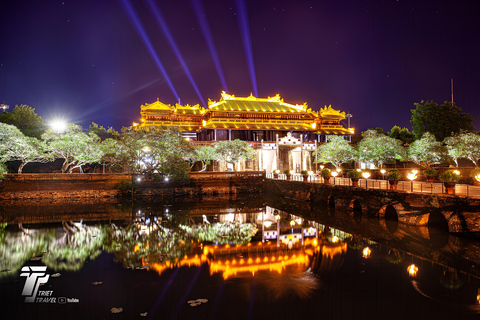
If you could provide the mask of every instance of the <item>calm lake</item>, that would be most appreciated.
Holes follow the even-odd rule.
[[[388,221],[350,214],[287,199],[267,199],[250,197],[244,200],[208,199],[170,203],[86,203],[31,205],[1,204],[0,249],[0,306],[3,319],[480,319],[480,242],[458,237],[433,228],[400,226],[393,217]]]

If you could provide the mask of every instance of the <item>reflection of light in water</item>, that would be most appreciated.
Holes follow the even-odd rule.
[[[418,267],[413,264],[411,264],[407,269],[407,270],[409,274],[409,276],[414,277],[416,276],[418,271]]]
[[[347,249],[347,244],[345,243],[341,245],[340,244],[334,247],[328,246],[322,246],[321,249],[322,255],[331,259],[335,256],[341,254],[346,253]]]
[[[365,247],[362,252],[363,253],[363,257],[365,258],[369,258],[371,254],[371,249],[369,247]]]
[[[270,297],[276,300],[289,296],[297,296],[301,298],[308,298],[311,294],[313,290],[317,289],[320,285],[320,281],[316,276],[316,275],[309,270],[303,272],[296,266],[288,266],[282,274],[274,273],[262,273],[256,278],[258,283],[264,285],[267,289]]]

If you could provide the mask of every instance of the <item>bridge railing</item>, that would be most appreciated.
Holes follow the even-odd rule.
[[[399,181],[398,183],[397,190],[420,193],[437,194],[445,194],[447,193],[443,183],[429,183],[417,181]],[[480,186],[475,186],[464,184],[456,184],[455,193],[457,195],[469,197],[480,198]],[[387,190],[390,188],[388,180],[364,179],[359,179],[358,183],[358,187],[361,187],[371,189],[380,189]],[[352,186],[352,181],[348,178],[331,177],[329,181],[329,185]],[[309,175],[306,182],[315,183],[326,183],[322,177],[314,175]],[[296,174],[292,174],[289,180],[296,181],[304,181],[302,175]],[[274,173],[267,173],[265,178],[274,179]],[[287,179],[285,174],[278,174],[278,179],[283,180]]]

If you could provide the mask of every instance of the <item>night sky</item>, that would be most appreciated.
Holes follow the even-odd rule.
[[[205,106],[209,98],[218,102],[222,89],[239,97],[257,93],[261,97],[273,96],[278,93],[289,103],[306,103],[315,111],[327,105],[353,114],[352,125],[359,131],[379,126],[388,131],[394,124],[411,128],[410,119],[413,104],[422,100],[433,100],[439,103],[451,99],[450,79],[454,77],[454,100],[462,109],[480,120],[480,1],[407,1],[401,0],[371,1],[344,1],[176,0],[172,1],[136,0],[99,1],[3,0],[0,4],[0,102],[10,105],[28,104],[47,121],[62,115],[70,122],[87,126],[92,122],[118,129],[139,120],[140,105],[154,102],[158,98],[165,103],[199,104]],[[216,56],[219,62],[218,69],[215,63]]]

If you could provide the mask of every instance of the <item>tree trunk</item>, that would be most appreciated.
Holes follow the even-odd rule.
[[[24,166],[26,163],[27,162],[22,162],[19,167],[18,170],[18,174],[21,174]]]

